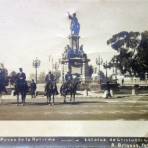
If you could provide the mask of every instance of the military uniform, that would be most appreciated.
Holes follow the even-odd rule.
[[[35,98],[36,94],[35,96],[36,87],[37,89],[36,84],[34,81],[32,81],[30,86],[31,90],[31,94],[32,98]]]

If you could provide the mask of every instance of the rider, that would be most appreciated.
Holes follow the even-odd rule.
[[[55,85],[56,93],[57,95],[58,93],[56,82],[56,78],[54,74],[53,73],[52,74],[50,70],[49,73],[46,75],[45,79],[46,87],[48,83],[51,82],[51,84]]]
[[[65,76],[66,85],[67,84],[69,84],[73,79],[72,75],[70,71],[69,70]]]
[[[15,96],[18,90],[17,89],[21,88],[22,91],[22,88],[24,92],[27,92],[28,90],[28,85],[26,79],[26,74],[24,73],[22,68],[19,68],[19,71],[16,75],[15,88],[14,94]]]
[[[24,73],[22,68],[19,68],[19,73],[17,73],[17,80],[20,82],[25,82],[26,80],[26,74]]]
[[[50,70],[49,73],[46,75],[45,80],[46,84],[49,82],[53,82],[55,78],[54,77],[54,76],[51,72]]]
[[[7,95],[7,91],[5,87],[5,75],[3,69],[0,68],[0,91],[4,91]]]

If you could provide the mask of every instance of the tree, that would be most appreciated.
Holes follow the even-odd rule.
[[[59,82],[61,75],[61,71],[57,70],[53,72],[54,75],[57,82]]]
[[[129,32],[123,31],[121,32],[116,34],[111,37],[107,42],[108,45],[111,45],[112,48],[117,51],[117,55],[114,56],[110,62],[113,63],[115,63],[117,69],[118,68],[121,72],[123,74],[127,73],[130,74],[132,77],[132,75],[139,76],[141,77],[141,73],[143,73],[147,71],[148,70],[147,68],[148,64],[146,58],[145,53],[148,49],[148,32],[138,33],[140,32]]]
[[[13,71],[9,74],[11,86],[12,85],[16,82],[15,81],[17,73],[14,71]]]
[[[93,73],[94,72],[93,67],[94,66],[90,65],[88,67],[88,74],[91,79]]]
[[[148,72],[148,31],[145,31],[141,33],[141,40],[138,50],[139,48],[137,55],[135,57],[135,70],[138,71],[139,74],[141,78],[144,78],[145,77],[145,73]]]
[[[38,83],[44,83],[45,82],[45,78],[46,76],[45,72],[41,72],[39,75],[38,79]]]
[[[29,80],[35,79],[35,74],[34,73],[30,73],[29,76]]]

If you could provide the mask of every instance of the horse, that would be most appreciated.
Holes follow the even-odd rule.
[[[45,93],[47,97],[47,104],[50,105],[48,104],[53,105],[54,105],[55,101],[54,103],[55,97],[55,95],[59,94],[58,93],[56,83],[54,83],[50,81],[48,82],[47,83],[45,87]],[[52,102],[51,104],[51,100],[52,98]]]
[[[0,99],[2,99],[3,92],[5,92],[6,95],[8,93],[6,89],[6,87],[4,83],[3,82],[2,84],[0,80]],[[2,103],[2,100],[1,101]]]
[[[78,86],[80,82],[81,81],[72,80],[71,81],[65,82],[63,83],[60,89],[60,92],[63,97],[64,95],[64,103],[66,103],[66,96],[69,95],[70,95],[70,102],[73,102],[74,103],[75,102],[75,98],[76,92],[78,88]],[[73,97],[73,101],[72,100]]]
[[[4,77],[6,76],[2,73],[0,75],[0,98],[1,98],[4,91],[6,95],[8,93],[6,87],[7,85],[8,87],[9,81],[8,77]]]
[[[16,81],[15,84],[14,90],[15,88],[14,95],[18,96],[17,97],[17,106],[19,103],[19,97],[21,94],[22,103],[24,107],[25,103],[26,97],[28,90],[28,86],[27,81],[23,80],[25,81]]]

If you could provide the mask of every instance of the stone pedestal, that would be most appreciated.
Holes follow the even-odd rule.
[[[77,74],[80,75],[81,80],[84,82],[89,80],[88,71],[88,65],[89,59],[84,60],[83,58],[72,58],[74,59],[70,59],[70,61],[66,59],[62,59],[62,70],[61,72],[63,80],[65,75],[69,70],[73,75]],[[69,62],[72,63],[76,63],[74,64],[69,64]]]
[[[70,43],[70,47],[75,50],[78,49],[79,49],[79,42],[80,36],[72,35],[69,36]]]
[[[88,62],[91,61],[87,58],[87,54],[84,53],[83,49],[83,45],[80,46],[79,43],[80,36],[78,35],[71,35],[68,37],[69,41],[69,45],[67,45],[66,52],[62,55],[66,55],[68,56],[63,56],[62,59],[62,65],[63,63],[62,69],[62,73],[61,71],[63,80],[64,82],[65,74],[69,71],[70,71],[72,75],[79,75],[81,80],[84,81],[82,82],[88,81],[89,77],[88,72]]]

